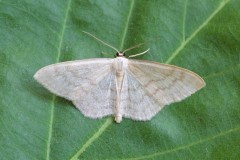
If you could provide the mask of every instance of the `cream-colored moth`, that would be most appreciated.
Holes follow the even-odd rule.
[[[196,74],[188,70],[172,65],[158,63],[150,61],[129,59],[125,58],[124,52],[120,52],[115,48],[100,40],[86,31],[85,33],[93,37],[117,51],[116,58],[102,58],[71,61],[54,64],[42,68],[33,76],[37,81],[54,94],[72,101],[75,106],[87,117],[92,118],[101,118],[108,115],[114,115],[116,123],[120,123],[123,117],[129,118],[135,120],[144,121],[149,120],[161,110],[165,106],[171,103],[180,101],[184,99],[205,86],[204,80]],[[144,54],[145,52],[136,55]]]

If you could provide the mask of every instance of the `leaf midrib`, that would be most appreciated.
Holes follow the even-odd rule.
[[[104,132],[112,123],[112,119],[110,119],[108,118],[103,125],[97,130],[98,131],[94,133],[93,136],[90,137],[82,146],[72,157],[71,160],[75,160],[76,159],[83,153],[84,153],[87,148],[100,136],[101,136],[102,132],[103,134]],[[133,9],[135,4],[135,0],[132,0],[130,6],[126,21],[125,26],[123,32],[123,34],[120,45],[120,50],[124,49],[123,48],[127,33],[129,26],[130,23],[129,23],[131,19]]]

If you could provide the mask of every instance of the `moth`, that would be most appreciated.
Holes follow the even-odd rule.
[[[38,70],[34,76],[36,80],[51,92],[61,97],[63,97],[73,102],[74,106],[82,112],[84,116],[95,119],[104,117],[110,115],[114,115],[116,123],[120,123],[123,117],[141,121],[149,120],[161,110],[165,106],[182,100],[194,93],[205,86],[205,82],[200,76],[193,72],[176,66],[149,61],[145,60],[127,59],[124,52],[121,52],[110,46],[112,48],[117,51],[116,58],[100,58],[63,62],[49,65]],[[86,33],[109,46],[109,45],[87,32]]]

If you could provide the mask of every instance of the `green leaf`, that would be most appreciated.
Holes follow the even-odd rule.
[[[1,159],[21,159],[25,160],[40,159],[110,159],[240,159],[240,62],[240,0],[150,0],[54,0],[50,1],[42,0],[25,0],[20,1],[10,0],[0,0],[0,155]],[[175,103],[166,107],[150,121],[140,122],[124,119],[121,124],[114,123],[111,117],[95,120],[86,118],[74,107],[72,103],[59,97],[55,97],[33,79],[34,73],[43,66],[62,61],[104,57],[101,52],[113,53],[107,57],[113,57],[115,53],[109,48],[99,43],[82,32],[83,30],[91,33],[121,50],[146,41],[146,45],[127,53],[134,54],[150,48],[150,52],[137,58],[172,64],[192,70],[204,78],[206,82],[206,87],[182,102]]]

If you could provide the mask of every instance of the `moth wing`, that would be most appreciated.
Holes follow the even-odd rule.
[[[35,79],[46,88],[53,93],[57,95],[65,98],[69,100],[73,101],[74,104],[85,116],[93,118],[99,118],[113,113],[113,107],[115,102],[116,90],[115,77],[114,72],[112,69],[112,59],[94,59],[75,61],[64,62],[51,65],[45,67],[39,70],[34,76]]]
[[[129,60],[128,67],[124,80],[123,87],[123,95],[121,99],[124,110],[124,116],[130,118],[137,120],[148,120],[152,118],[157,112],[161,110],[164,106],[174,102],[180,101],[184,99],[194,93],[198,90],[205,86],[205,82],[201,77],[194,73],[188,70],[175,66],[148,61],[136,60]]]

